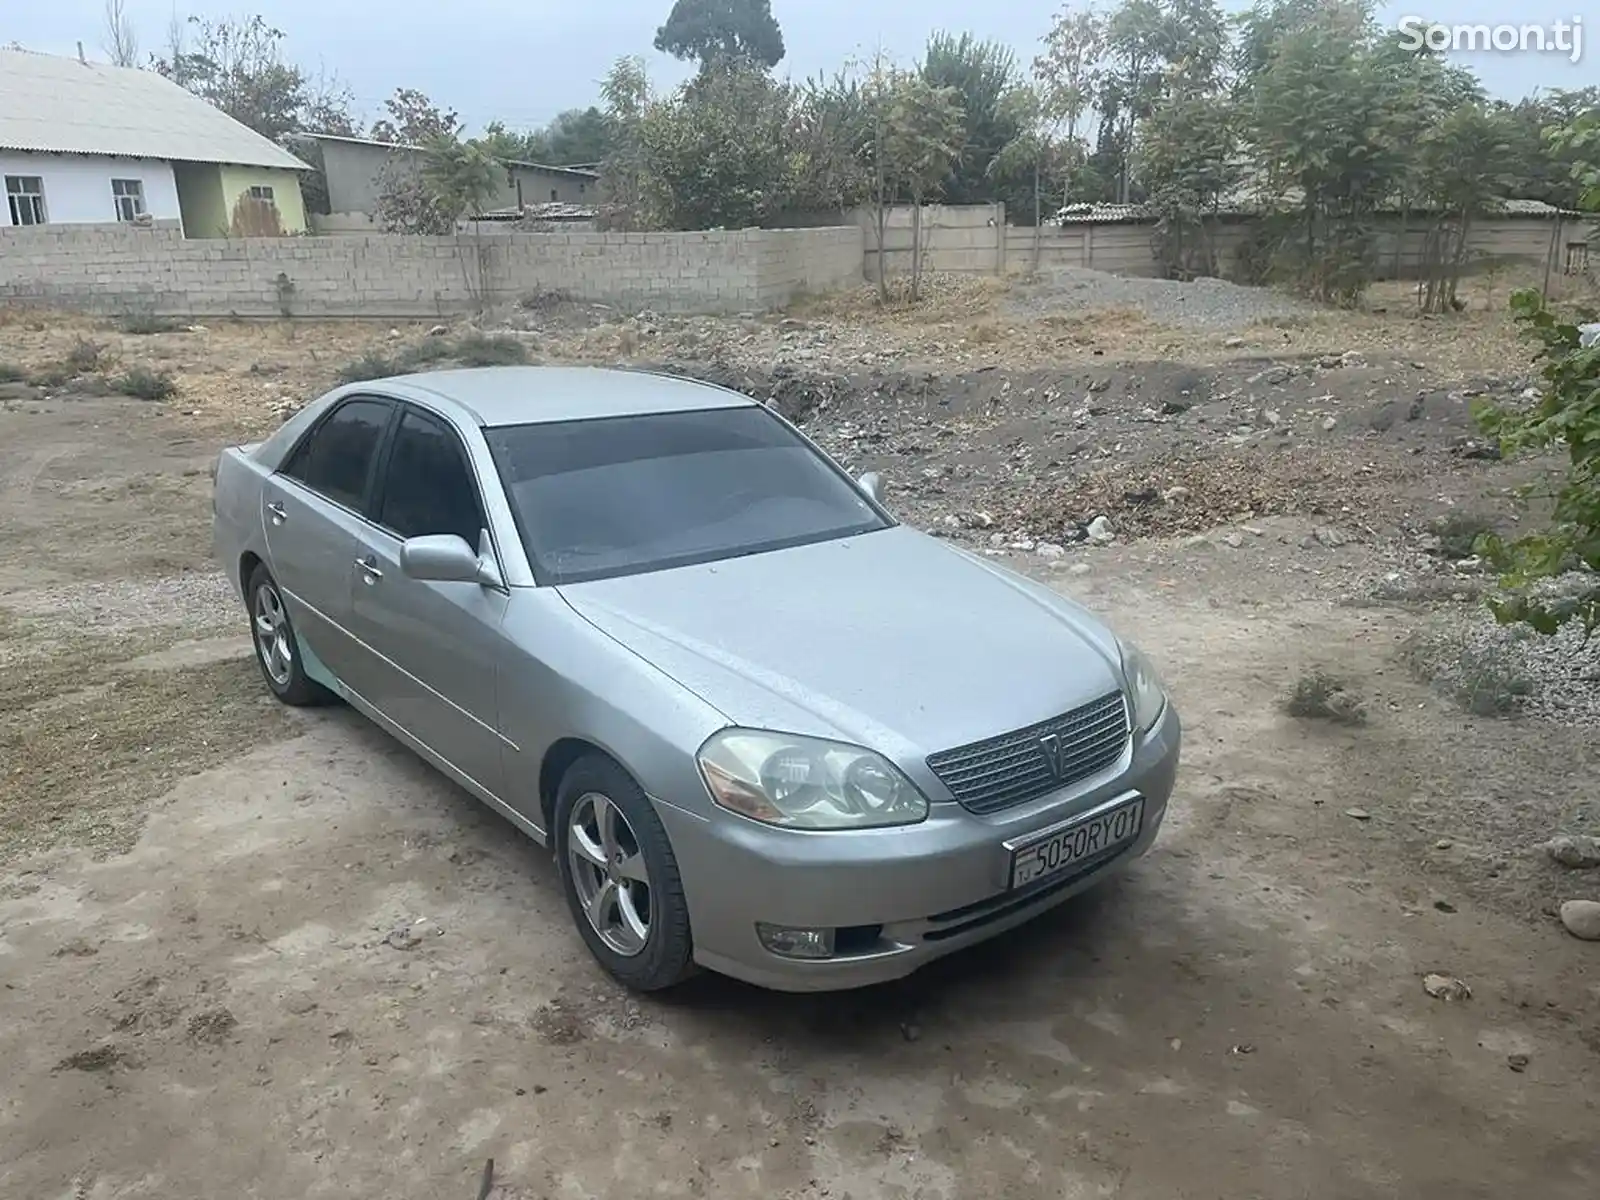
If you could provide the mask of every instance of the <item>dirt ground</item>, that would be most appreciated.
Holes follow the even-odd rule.
[[[235,602],[209,560],[209,465],[224,442],[261,433],[364,350],[429,336],[422,327],[233,325],[135,338],[85,321],[17,317],[0,326],[0,361],[36,371],[90,337],[119,359],[173,368],[180,393],[164,405],[99,394],[106,369],[53,389],[0,383],[0,1197],[26,1199],[474,1196],[489,1157],[501,1198],[642,1196],[943,1199],[961,1197],[1500,1197],[1530,1189],[1552,1200],[1600,1195],[1600,948],[1564,933],[1552,905],[1600,892],[1600,874],[1559,869],[1535,849],[1555,832],[1600,832],[1594,667],[1579,655],[1537,684],[1564,702],[1478,717],[1415,668],[1418,637],[1477,627],[1482,574],[1429,531],[1453,513],[1513,526],[1509,490],[1538,471],[1483,455],[1464,413],[1474,395],[1516,395],[1528,369],[1488,312],[1381,333],[1384,314],[1316,317],[1307,328],[1238,331],[1264,344],[1224,347],[1221,332],[1177,329],[1114,346],[1121,316],[1083,320],[1086,342],[1051,352],[1050,312],[1006,326],[1018,299],[956,286],[924,320],[864,316],[844,302],[786,318],[724,322],[714,350],[689,344],[716,323],[559,311],[521,331],[544,357],[657,362],[762,387],[851,465],[889,470],[892,504],[908,521],[991,553],[1102,611],[1158,661],[1186,719],[1185,764],[1163,839],[1125,878],[1020,930],[890,987],[834,996],[778,996],[708,975],[663,998],[632,998],[595,968],[570,924],[548,856],[349,711],[286,712],[265,698]],[[1365,714],[1352,725],[1287,716],[1283,697],[1315,668],[1334,673]],[[1433,971],[1463,980],[1470,998],[1434,999],[1422,984]],[[1107,547],[1082,536],[1095,515],[1119,531]]]

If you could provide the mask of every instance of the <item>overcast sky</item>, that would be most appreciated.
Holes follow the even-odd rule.
[[[189,0],[176,6],[178,14],[218,15],[256,11],[285,32],[288,55],[305,67],[323,66],[347,83],[367,121],[380,114],[382,101],[397,86],[415,87],[459,111],[473,132],[495,117],[516,128],[542,124],[561,109],[587,105],[597,99],[597,82],[620,54],[643,53],[658,84],[676,83],[685,67],[650,50],[655,31],[672,5],[668,0],[287,0]],[[870,55],[880,45],[890,56],[911,61],[933,30],[967,31],[1012,45],[1024,62],[1031,61],[1058,0],[771,0],[789,51],[778,71],[801,77]],[[1464,57],[1494,94],[1514,99],[1535,90],[1600,84],[1600,0],[1443,0],[1428,6],[1395,0],[1384,10],[1389,23],[1428,7],[1451,22],[1551,22],[1584,16],[1584,35],[1595,40],[1575,65],[1559,54],[1495,53]],[[38,51],[72,54],[79,39],[90,56],[101,57],[104,0],[0,0],[0,46],[14,42]],[[146,51],[159,49],[174,10],[173,0],[125,0]],[[1229,11],[1248,7],[1239,0],[1222,0]]]

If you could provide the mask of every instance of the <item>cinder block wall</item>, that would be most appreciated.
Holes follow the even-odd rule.
[[[110,313],[137,310],[176,315],[427,317],[466,310],[479,300],[505,301],[535,290],[562,290],[579,299],[668,312],[726,312],[778,307],[801,293],[838,290],[862,279],[862,234],[858,227],[677,233],[556,233],[447,237],[385,235],[188,241],[175,231],[112,224],[0,229],[0,300]]]

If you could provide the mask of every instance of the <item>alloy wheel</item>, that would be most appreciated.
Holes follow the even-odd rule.
[[[288,619],[280,596],[271,584],[263,583],[256,589],[253,622],[258,655],[271,681],[280,688],[288,686],[291,680],[294,652]]]
[[[616,804],[605,795],[587,791],[572,806],[567,829],[567,855],[574,887],[588,922],[609,949],[622,956],[634,957],[643,951],[649,940],[654,909],[648,868],[634,830]]]

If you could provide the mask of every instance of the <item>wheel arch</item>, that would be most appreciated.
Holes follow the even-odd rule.
[[[541,810],[550,844],[555,845],[555,803],[562,779],[575,763],[591,754],[606,758],[637,781],[637,776],[613,754],[594,742],[580,737],[563,737],[554,742],[546,751],[540,766],[538,785]]]

